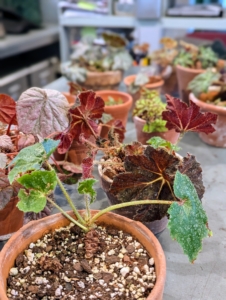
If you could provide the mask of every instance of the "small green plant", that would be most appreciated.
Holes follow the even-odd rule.
[[[181,50],[178,55],[175,59],[174,61],[174,65],[179,65],[185,67],[193,67],[194,64],[193,59],[191,53],[184,51],[186,50]]]
[[[218,60],[218,57],[216,53],[209,47],[200,47],[199,50],[198,57],[197,55],[197,60],[201,62],[201,65],[203,69],[214,67],[215,67]]]
[[[162,102],[158,92],[154,90],[152,91],[144,88],[141,94],[141,99],[137,100],[135,104],[135,107],[133,111],[133,116],[136,116],[146,121],[146,123],[143,128],[143,132],[149,133],[156,132],[164,132],[168,130],[165,126],[167,122],[162,119],[162,113],[165,109],[167,105]]]
[[[125,207],[135,207],[137,219],[144,215],[148,219],[157,210],[161,219],[162,215],[169,215],[169,222],[168,226],[172,238],[178,241],[191,262],[195,260],[202,247],[202,239],[212,234],[208,227],[207,215],[203,209],[200,200],[204,191],[201,176],[201,168],[191,154],[181,160],[175,153],[172,147],[169,152],[169,145],[165,145],[165,141],[158,141],[156,147],[148,146],[146,147],[137,142],[127,145],[119,143],[117,134],[110,132],[108,141],[100,139],[95,131],[97,127],[96,119],[100,118],[103,111],[104,101],[96,96],[93,91],[78,93],[81,104],[72,110],[72,123],[69,130],[58,136],[60,141],[48,139],[23,149],[19,153],[10,164],[11,170],[8,177],[10,182],[17,181],[22,187],[18,195],[20,200],[18,204],[19,209],[28,212],[32,211],[39,212],[45,207],[47,201],[56,207],[66,217],[72,222],[87,232],[93,228],[97,219],[106,212]],[[90,155],[82,162],[82,180],[78,184],[78,192],[84,195],[86,210],[85,214],[80,214],[62,183],[56,171],[49,163],[49,159],[57,147],[66,151],[70,145],[68,138],[73,134],[79,136],[81,141],[90,146]],[[212,125],[216,122],[217,115],[209,113],[201,113],[195,104],[191,103],[189,107],[178,99],[168,96],[166,110],[162,114],[168,129],[174,129],[182,135],[188,131],[198,131],[208,133],[215,131]],[[95,164],[100,164],[106,167],[110,165],[116,167],[119,172],[115,176],[109,191],[120,199],[121,203],[106,208],[91,216],[90,207],[96,197],[94,186],[96,182],[92,175],[92,171]],[[58,183],[76,218],[72,217],[48,197]],[[106,156],[112,160],[97,162],[94,157],[99,150],[103,151]],[[88,139],[91,134],[96,138],[96,145]],[[124,163],[118,159],[124,157]],[[75,110],[81,114],[76,115]],[[147,208],[143,209],[144,204]]]
[[[188,90],[191,90],[194,94],[195,96],[199,96],[201,93],[206,92],[204,93],[208,92],[209,87],[215,82],[218,82],[221,76],[222,75],[210,69],[207,70],[207,71],[196,76],[193,80],[189,82],[188,86]]]
[[[110,96],[109,96],[107,101],[105,101],[105,105],[107,106],[111,106],[121,104],[123,104],[123,100],[120,98],[117,99],[117,100]]]

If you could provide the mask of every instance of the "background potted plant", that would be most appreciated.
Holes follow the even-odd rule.
[[[124,78],[124,83],[127,87],[127,89],[128,93],[132,95],[133,99],[133,108],[136,101],[136,100],[140,98],[140,94],[142,90],[142,88],[145,88],[151,90],[156,90],[160,92],[164,82],[160,76],[156,74],[156,69],[152,67],[148,68],[146,68],[136,75],[130,75]]]
[[[135,106],[133,112],[133,119],[135,126],[137,134],[137,140],[143,144],[147,144],[147,142],[151,137],[155,136],[159,136],[164,139],[172,143],[176,143],[180,133],[176,133],[174,129],[170,130],[166,129],[166,121],[162,119],[162,112],[166,109],[166,104],[162,102],[158,92],[154,91],[150,91],[146,89],[143,89],[140,99],[136,101]]]
[[[176,72],[175,67],[173,63],[175,58],[178,54],[178,42],[175,40],[171,38],[167,37],[163,37],[160,41],[160,44],[162,44],[162,48],[156,51],[152,52],[151,57],[152,62],[157,65],[159,74],[163,78],[164,82],[164,84],[161,89],[161,93],[166,94],[174,94],[178,92],[178,88]]]
[[[218,147],[226,147],[226,86],[225,77],[221,74],[213,70],[209,69],[203,73],[196,76],[188,85],[188,90],[192,92],[188,97],[194,102],[204,111],[211,112],[217,114],[218,118],[215,127],[216,131],[212,133],[207,136],[202,133],[199,133],[200,138],[206,143]]]
[[[30,294],[42,293],[42,297],[49,293],[47,286],[40,291],[39,285],[45,284],[56,282],[54,286],[55,297],[65,296],[66,287],[65,282],[73,284],[71,295],[79,293],[89,292],[89,288],[84,289],[91,275],[92,279],[87,287],[94,286],[99,282],[99,291],[103,292],[110,286],[115,276],[111,276],[106,283],[105,279],[100,282],[96,274],[104,271],[106,275],[110,276],[106,269],[106,264],[100,264],[100,269],[94,272],[94,265],[104,256],[102,260],[107,262],[107,258],[113,254],[112,250],[116,249],[115,244],[111,244],[111,239],[106,243],[99,236],[98,228],[93,227],[94,223],[106,225],[107,220],[117,228],[122,229],[118,221],[122,220],[125,225],[125,232],[134,234],[142,246],[151,246],[146,250],[155,257],[157,279],[152,292],[148,296],[152,275],[146,288],[140,290],[141,294],[137,296],[149,299],[162,299],[165,271],[165,262],[159,264],[157,251],[158,247],[152,246],[153,241],[148,233],[139,223],[126,220],[114,214],[103,216],[112,210],[146,204],[150,206],[161,205],[168,214],[170,219],[168,226],[172,237],[178,241],[191,262],[195,260],[202,246],[202,239],[212,234],[207,225],[207,216],[202,207],[199,197],[203,192],[203,186],[201,181],[201,170],[199,165],[191,155],[185,158],[182,164],[170,147],[164,148],[159,143],[157,147],[148,146],[145,150],[141,144],[135,143],[128,145],[119,144],[115,134],[112,140],[102,142],[101,147],[105,154],[113,158],[119,155],[128,154],[125,163],[126,173],[116,175],[111,188],[113,192],[121,197],[126,189],[131,191],[132,201],[109,207],[101,211],[91,213],[90,206],[96,196],[93,186],[96,182],[92,177],[92,169],[96,159],[93,155],[83,161],[83,180],[79,182],[78,192],[84,195],[86,211],[78,212],[56,173],[49,163],[49,158],[58,145],[58,141],[47,139],[42,142],[23,149],[11,163],[14,167],[9,174],[10,183],[16,180],[23,186],[19,193],[20,201],[17,206],[24,211],[41,211],[48,201],[60,210],[61,214],[49,217],[40,226],[40,232],[34,228],[39,226],[38,221],[29,224],[7,243],[0,255],[0,289],[2,300],[7,299],[6,292],[6,278],[9,274],[8,282],[11,288],[7,290],[12,295],[27,293],[27,287]],[[171,108],[165,114],[169,127],[173,127],[182,132],[196,128],[208,132],[214,131],[212,124],[216,119],[216,115],[202,114],[196,109],[196,113],[199,117],[200,125],[196,124],[198,120],[189,118],[191,111],[197,107],[194,103],[188,108],[177,99],[168,98],[168,103]],[[48,197],[58,183],[73,211],[69,213],[64,211]],[[118,287],[127,286],[130,273],[131,260],[128,261],[129,250],[121,254],[121,259],[125,264],[118,264],[120,272]],[[18,287],[16,279],[33,272],[35,282],[31,286]],[[54,233],[58,241],[56,247],[56,258],[52,251],[54,246],[50,232],[70,222],[74,223],[67,229],[61,229]],[[67,271],[62,278],[56,276],[62,268],[62,264],[69,262],[72,256],[78,258],[71,263],[67,264]],[[24,267],[23,263],[32,259],[38,267],[38,275],[29,268]],[[84,285],[74,280],[75,272],[69,273],[78,259],[81,264],[77,265],[76,278],[82,276]],[[153,190],[153,182],[159,182],[158,188],[159,194],[163,192],[166,199],[160,200]],[[183,119],[179,119],[172,105],[180,106],[183,110]],[[138,275],[132,274],[133,279],[139,279],[144,270],[151,272],[143,263],[143,269],[136,270]],[[101,249],[108,244],[114,247],[103,256]],[[139,239],[133,225],[144,234],[145,239]],[[133,289],[129,289],[126,293],[127,298],[133,297]],[[69,230],[73,228],[73,237],[68,236],[65,230]],[[77,129],[87,123],[83,118],[83,123],[77,124]],[[64,244],[67,239],[70,244],[58,251]],[[36,252],[38,246],[47,251]],[[131,180],[122,182],[122,175]],[[96,153],[98,147],[94,145],[92,154]],[[45,231],[46,235],[43,240],[39,240]],[[24,257],[17,254],[25,250]],[[138,168],[134,169],[138,160],[140,161]],[[59,286],[62,279],[64,288]],[[93,105],[95,105],[95,97],[92,98]],[[85,274],[79,275],[84,268]],[[154,199],[148,200],[152,194]],[[197,173],[193,172],[196,165]],[[127,184],[123,190],[123,183]],[[149,264],[153,265],[152,258]],[[17,252],[13,252],[14,246]],[[159,256],[163,256],[161,250]],[[118,234],[113,231],[112,235]],[[59,223],[55,225],[58,218]],[[100,163],[106,166],[105,162]],[[164,190],[168,186],[168,191]],[[145,251],[136,251],[140,253]]]
[[[109,131],[110,126],[113,125],[114,127],[115,122],[116,122],[120,121],[123,127],[126,128],[127,121],[129,112],[132,106],[132,102],[133,102],[132,98],[129,94],[119,91],[109,90],[105,90],[107,91],[98,91],[96,94],[101,97],[104,101],[104,113],[108,115],[112,118],[108,121],[101,125],[101,135],[102,137],[106,137]]]
[[[132,65],[132,59],[125,47],[127,42],[121,36],[111,33],[106,33],[103,34],[104,45],[97,45],[94,40],[84,39],[77,43],[74,47],[74,51],[71,56],[71,61],[62,64],[62,73],[69,81],[78,83],[86,89],[99,90],[107,89],[108,90],[117,89],[122,79],[123,71],[127,70]]]
[[[219,60],[217,54],[209,47],[203,47],[205,46],[198,47],[192,44],[180,41],[181,49],[178,54],[174,61],[174,65],[176,66],[177,76],[180,96],[182,100],[188,103],[188,96],[189,94],[187,90],[187,86],[190,81],[197,75],[202,73],[208,68],[216,68],[219,72],[225,68],[225,61]]]

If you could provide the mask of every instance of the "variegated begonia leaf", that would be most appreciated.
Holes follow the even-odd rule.
[[[16,107],[19,130],[26,134],[30,134],[39,135],[44,138],[55,132],[60,132],[66,129],[69,124],[68,111],[70,107],[68,102],[64,95],[58,91],[47,89],[43,89],[35,87],[29,89],[22,93],[17,103]]]

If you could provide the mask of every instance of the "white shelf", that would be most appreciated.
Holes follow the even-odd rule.
[[[100,15],[88,17],[81,16],[83,17],[78,16],[74,17],[64,17],[62,14],[60,17],[60,24],[61,26],[76,27],[88,26],[99,27],[112,27],[117,28],[115,27],[128,28],[132,28],[136,26],[137,22],[136,18],[132,17],[126,17],[107,15]]]
[[[59,38],[59,29],[58,25],[46,25],[45,28],[41,29],[31,30],[29,32],[25,34],[17,34],[19,35],[8,34],[4,39],[0,40],[0,59],[8,57],[31,50],[39,48],[50,44],[58,40]]]
[[[163,28],[176,29],[187,29],[192,28],[196,29],[215,30],[225,30],[226,26],[226,18],[218,18],[214,17],[210,18],[192,17],[162,17],[161,19],[161,23],[163,27]]]

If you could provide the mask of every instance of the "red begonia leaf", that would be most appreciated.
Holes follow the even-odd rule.
[[[93,163],[93,157],[88,157],[84,159],[83,158],[82,165],[82,175],[83,173],[82,177],[83,179],[92,178],[93,176],[92,177]]]
[[[9,202],[11,198],[16,196],[19,190],[20,186],[17,182],[15,182],[12,184],[9,183],[8,177],[5,173],[5,170],[1,169],[0,170],[0,210],[4,209],[4,208]]]
[[[136,141],[131,144],[129,144],[124,147],[125,155],[129,156],[134,155],[142,155],[144,153],[145,147],[144,145],[139,142]]]
[[[169,130],[174,129],[178,132],[183,133],[187,131],[202,132],[207,133],[205,134],[211,133],[215,131],[215,128],[211,125],[216,123],[217,115],[209,112],[202,113],[199,106],[197,106],[194,102],[190,101],[190,105],[189,106],[184,102],[177,98],[175,98],[169,95],[166,95],[167,102],[166,111],[163,112],[162,115],[163,120],[167,121],[166,126]]]
[[[80,134],[83,134],[86,139],[93,135],[93,131],[96,135],[98,132],[98,125],[96,121],[101,118],[104,111],[104,103],[103,99],[99,97],[92,91],[87,91],[85,92],[81,92],[78,96],[80,101],[80,105],[75,108],[70,109],[71,121],[69,130],[72,135],[75,139],[79,140]]]
[[[57,140],[60,139],[60,144],[58,146],[57,150],[59,154],[65,154],[69,149],[73,141],[73,137],[70,133],[66,132],[63,132],[59,134],[53,139]]]
[[[125,128],[120,120],[115,120],[113,123],[112,128],[113,126],[113,132],[117,134],[118,134],[118,138],[119,142],[123,142],[124,138],[125,138],[125,134],[124,134],[126,130],[125,129]]]
[[[0,122],[1,122],[5,124],[10,124],[11,120],[12,122],[12,124],[17,125],[17,120],[15,116],[16,114],[16,102],[9,96],[5,94],[0,94]]]

